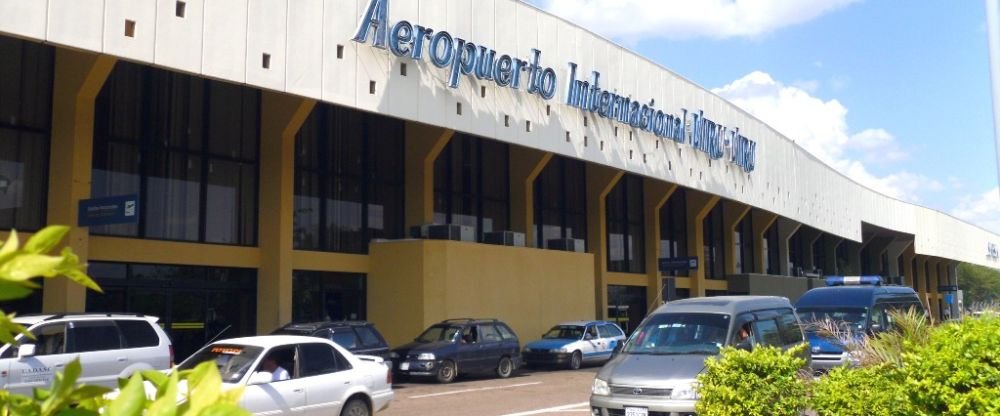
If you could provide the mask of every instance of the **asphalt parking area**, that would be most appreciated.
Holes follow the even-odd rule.
[[[412,379],[394,385],[395,397],[390,407],[378,416],[456,415],[495,416],[524,416],[535,415],[558,416],[581,416],[589,413],[588,402],[592,380],[599,367],[586,367],[577,371],[521,369],[508,379],[499,379],[482,376],[464,376],[450,384],[438,384],[430,380]]]

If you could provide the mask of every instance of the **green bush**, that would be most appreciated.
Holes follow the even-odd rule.
[[[748,352],[730,347],[724,348],[720,356],[707,359],[705,371],[698,376],[698,385],[699,400],[695,407],[699,416],[713,416],[740,415],[797,416],[801,414],[807,403],[806,386],[799,373],[805,365],[805,360],[801,358],[808,345],[802,345],[787,351],[771,347],[761,347]]]
[[[927,415],[1000,415],[1000,318],[993,316],[985,316],[980,318],[969,318],[957,323],[951,323],[935,328],[926,344],[905,348],[911,351],[904,353],[904,363],[902,370],[905,377],[905,387],[916,414]]]
[[[887,416],[907,414],[908,398],[903,387],[901,371],[891,365],[880,365],[876,366],[857,368],[839,367],[831,371],[811,384],[812,393],[810,407],[819,416]]]

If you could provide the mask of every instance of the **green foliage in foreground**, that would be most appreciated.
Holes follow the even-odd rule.
[[[66,365],[64,373],[56,374],[54,384],[47,389],[35,389],[31,397],[11,393],[0,389],[0,416],[88,416],[100,414],[118,416],[169,416],[178,415],[201,416],[241,416],[250,414],[237,406],[242,395],[243,389],[221,390],[221,378],[213,362],[206,362],[189,371],[173,371],[168,375],[155,371],[138,372],[122,383],[120,392],[112,399],[105,398],[110,389],[98,386],[76,385],[82,369],[78,359]],[[85,272],[85,268],[69,247],[63,248],[59,255],[49,255],[70,230],[64,226],[50,226],[34,234],[22,248],[15,230],[6,241],[0,244],[0,302],[23,298],[39,287],[32,279],[43,278],[65,277],[95,291],[102,291]],[[0,311],[0,342],[11,345],[19,333],[31,339],[31,334],[13,321],[14,315]],[[155,394],[148,398],[144,381],[155,387]],[[186,387],[183,397],[178,395],[182,382]]]
[[[906,399],[900,371],[892,366],[883,364],[877,366],[857,368],[839,367],[818,379],[812,385],[811,407],[818,416],[894,416],[908,413],[909,404]]]
[[[806,387],[802,380],[800,372],[805,365],[805,360],[801,358],[808,346],[804,344],[787,351],[771,347],[757,348],[751,352],[728,347],[724,348],[720,356],[706,359],[706,369],[698,378],[700,400],[696,404],[697,414],[705,416],[743,415],[794,416],[800,415],[807,404]]]

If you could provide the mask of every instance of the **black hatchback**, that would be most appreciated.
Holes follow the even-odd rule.
[[[430,376],[443,383],[451,382],[461,373],[494,373],[501,378],[509,377],[520,364],[520,347],[518,338],[512,329],[503,322],[493,319],[450,319],[433,325],[428,328],[411,343],[395,348],[391,354],[394,372],[403,376]]]
[[[389,360],[389,349],[388,345],[382,336],[371,323],[364,321],[322,321],[307,323],[290,323],[272,332],[271,335],[294,335],[313,336],[327,339],[334,342],[355,354],[377,356]]]

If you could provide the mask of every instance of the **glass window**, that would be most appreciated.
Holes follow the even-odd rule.
[[[595,339],[600,337],[598,333],[597,325],[593,325],[588,327],[586,333],[589,335],[591,339]]]
[[[120,61],[98,95],[95,107],[94,147],[91,196],[98,197],[138,194],[140,198],[140,223],[91,227],[91,233],[158,239],[252,246],[256,243],[260,95],[258,90]]]
[[[782,311],[779,317],[780,331],[782,341],[784,345],[790,345],[800,343],[804,340],[801,328],[794,314],[790,309],[786,311]]]
[[[343,328],[341,329],[333,330],[331,336],[331,340],[341,346],[347,349],[352,349],[357,348],[358,344],[357,334],[350,328]]]
[[[660,219],[660,249],[659,258],[667,258],[686,257],[690,255],[687,246],[687,224],[686,201],[686,191],[682,188],[678,188],[669,198],[659,211]],[[674,276],[688,276],[688,270],[678,270],[670,273]]]
[[[472,226],[476,231],[477,241],[486,232],[509,230],[509,147],[504,143],[464,134],[456,134],[435,160],[434,169],[435,186],[434,193],[434,223],[453,224]]]
[[[644,273],[645,269],[643,198],[642,178],[633,174],[626,174],[619,181],[606,198],[607,214],[608,270],[617,272]]]
[[[119,332],[113,321],[83,321],[71,323],[71,334],[68,352],[80,352],[112,350],[121,348],[121,341]]]
[[[383,345],[384,343],[371,327],[363,326],[354,328],[358,335],[361,340],[362,345],[366,347],[377,347]]]
[[[159,337],[155,331],[147,321],[131,320],[119,320],[114,322],[116,323],[124,339],[124,348],[130,348],[151,347],[159,345]]]
[[[31,331],[35,337],[36,355],[47,355],[62,354],[67,352],[67,345],[66,324],[59,323],[46,325],[36,328]],[[22,343],[30,342],[26,338],[22,338]]]
[[[766,273],[772,275],[776,275],[780,274],[779,256],[778,231],[777,221],[775,221],[768,229],[765,233],[765,237],[763,241],[763,251],[766,262]]]
[[[296,160],[293,238],[294,247],[298,249],[356,253],[367,253],[371,239],[394,239],[403,237],[403,217],[404,121],[330,105],[321,105],[315,109],[300,130],[296,139]]]
[[[783,345],[782,339],[778,329],[777,322],[773,319],[754,321],[754,330],[752,331],[757,343],[766,345],[779,347]]]
[[[54,48],[38,43],[0,36],[0,97],[0,229],[37,230],[45,224],[46,214],[54,59]]]
[[[517,338],[515,334],[507,325],[501,323],[497,325],[497,328],[500,333],[503,340],[511,340]]]
[[[725,262],[723,214],[723,203],[716,204],[703,221],[704,243],[704,253],[702,258],[705,264],[706,278],[713,279],[725,279]]]
[[[586,162],[559,156],[554,156],[537,177],[534,184],[535,209],[536,247],[549,248],[549,240],[564,239],[580,239],[586,241]]]
[[[366,320],[366,278],[365,274],[330,272],[306,271],[294,271],[292,286],[294,302],[292,313],[293,322],[356,320]]]
[[[264,349],[259,347],[251,346],[223,344],[214,344],[202,348],[178,366],[178,370],[192,370],[200,363],[214,361],[224,383],[234,383],[242,379]]]
[[[625,353],[636,354],[666,355],[677,354],[700,354],[713,355],[718,353],[726,339],[730,316],[722,314],[694,313],[662,313],[652,315],[643,321],[643,325],[634,332],[623,349]]]
[[[307,377],[331,373],[344,370],[351,368],[350,364],[338,354],[334,348],[328,345],[313,343],[301,344],[299,348],[300,358],[300,377]]]
[[[498,342],[501,340],[501,336],[494,325],[490,324],[486,324],[479,327],[481,333],[480,335],[483,342]]]

